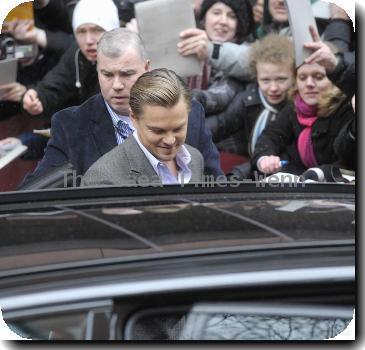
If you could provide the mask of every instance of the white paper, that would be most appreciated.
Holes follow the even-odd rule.
[[[49,128],[47,129],[33,129],[33,133],[36,134],[44,136],[50,138],[51,136],[50,130],[52,129]]]
[[[177,45],[180,40],[179,36],[180,32],[187,29],[196,27],[194,14],[191,0],[151,0],[135,4],[135,13],[138,26],[139,32],[145,44],[148,56],[151,61],[151,68],[167,68],[172,70],[182,77],[200,75],[202,71],[202,65],[195,55],[185,57],[179,54],[177,50]]]
[[[318,0],[312,4],[312,9],[314,16],[314,17],[319,18],[326,19],[330,19],[330,4],[327,2],[319,0]]]
[[[0,169],[1,169],[7,165],[9,163],[24,153],[28,148],[27,146],[20,144],[16,146],[16,147],[9,151],[4,154],[5,155],[0,156]]]
[[[289,22],[291,30],[295,48],[296,63],[296,67],[298,67],[304,63],[304,60],[313,52],[303,47],[304,43],[311,42],[313,41],[308,27],[312,24],[317,31],[317,26],[314,17],[310,0],[285,0],[288,11]]]
[[[0,84],[7,84],[16,82],[17,72],[17,59],[15,59],[11,58],[11,59],[0,60]]]

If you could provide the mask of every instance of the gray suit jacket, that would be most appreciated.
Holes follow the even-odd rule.
[[[122,186],[129,186],[138,185],[142,186],[155,185],[161,186],[162,182],[158,176],[147,158],[132,135],[130,135],[123,144],[117,146],[103,156],[94,163],[85,174],[82,181],[81,186],[115,185]],[[201,182],[203,178],[204,163],[202,155],[197,149],[185,144],[185,146],[191,155],[191,160],[189,167],[192,172],[190,183],[197,182]]]

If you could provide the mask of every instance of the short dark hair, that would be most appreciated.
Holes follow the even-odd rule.
[[[254,32],[255,26],[253,17],[253,13],[252,6],[250,0],[204,0],[201,6],[199,17],[200,22],[203,23],[207,11],[217,2],[221,2],[228,6],[232,9],[235,14],[237,18],[237,26],[236,35],[237,43],[241,43],[246,40],[248,35]]]

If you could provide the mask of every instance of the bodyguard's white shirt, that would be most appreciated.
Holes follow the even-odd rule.
[[[136,129],[133,133],[133,136],[137,142],[143,152],[146,156],[148,160],[163,184],[185,184],[189,182],[192,176],[192,172],[188,166],[191,161],[191,156],[189,152],[186,147],[182,145],[176,156],[176,162],[179,168],[178,173],[178,177],[173,176],[168,168],[164,163],[160,161],[146,149],[139,139]]]

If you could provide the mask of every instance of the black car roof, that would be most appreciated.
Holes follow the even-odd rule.
[[[183,189],[178,193],[169,189],[153,195],[121,195],[121,189],[114,189],[114,195],[102,194],[103,189],[79,192],[79,198],[54,200],[55,192],[50,195],[51,200],[39,199],[27,202],[10,204],[11,193],[6,197],[7,205],[0,205],[0,238],[2,243],[0,249],[0,272],[27,267],[127,256],[141,256],[153,254],[176,253],[217,249],[246,248],[252,246],[268,249],[271,245],[282,243],[294,245],[353,240],[355,232],[355,206],[353,186],[346,188],[338,187],[338,191],[327,192],[329,187],[316,187],[312,191],[287,189],[274,191],[254,190],[205,190]]]

